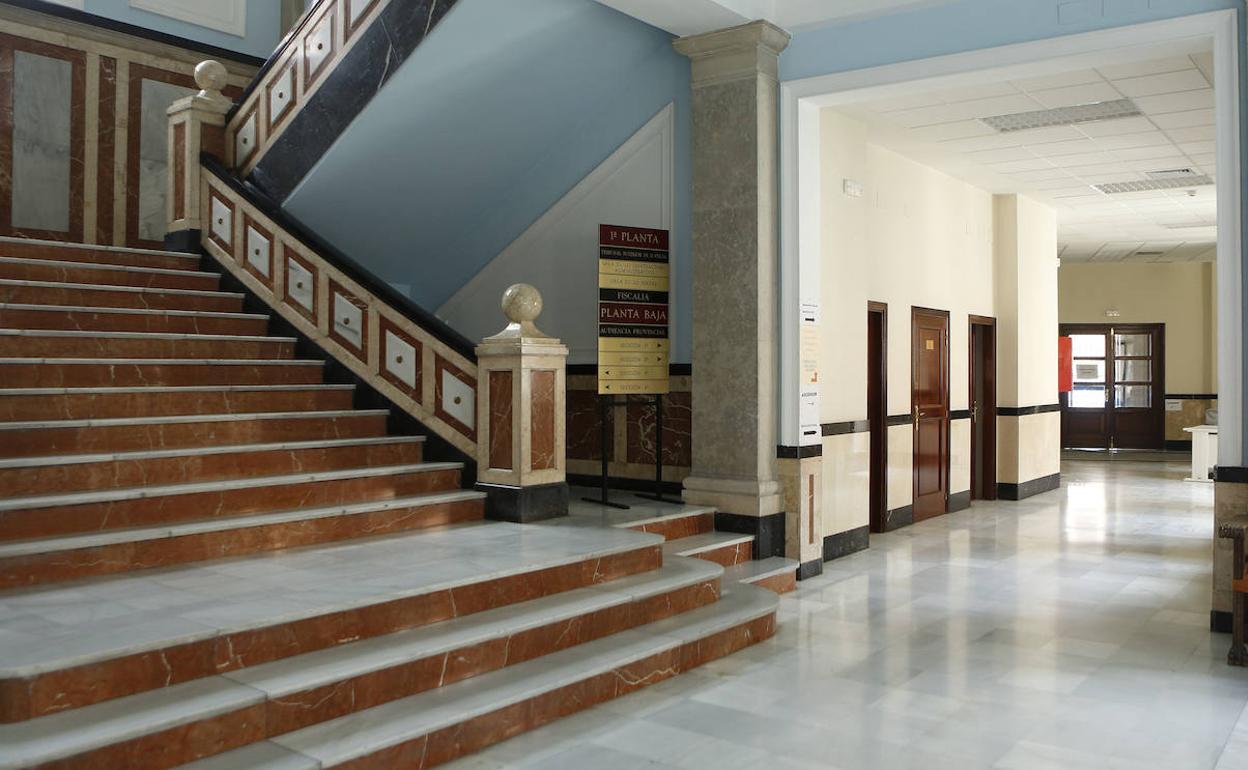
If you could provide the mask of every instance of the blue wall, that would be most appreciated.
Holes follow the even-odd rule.
[[[261,58],[267,58],[273,51],[281,37],[280,20],[280,3],[276,0],[251,0],[247,3],[246,38],[240,37],[174,19],[158,14],[131,8],[128,0],[85,0],[84,8],[86,12],[163,33],[174,35],[207,44]],[[208,3],[214,0],[201,0]]]
[[[689,361],[691,316],[689,284],[691,168],[690,162],[689,61],[672,50],[670,35],[588,0],[460,0],[285,202],[290,213],[385,280],[411,286],[411,298],[428,309],[436,309],[669,102],[676,102],[676,181],[674,262],[684,284],[675,287],[678,319],[674,360]]]

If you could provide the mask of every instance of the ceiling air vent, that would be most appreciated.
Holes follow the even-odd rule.
[[[1157,180],[1183,178],[1189,179],[1200,175],[1194,169],[1188,168],[1180,168],[1176,169],[1169,169],[1145,172],[1146,177]]]
[[[1143,114],[1130,98],[1057,108],[981,118],[981,121],[1001,133],[1005,133],[1046,127],[1070,125],[1098,121],[1139,116]]]
[[[1207,175],[1190,176],[1166,179],[1151,179],[1142,181],[1100,184],[1092,186],[1097,190],[1105,194],[1117,194],[1186,188],[1213,185],[1213,179]]]

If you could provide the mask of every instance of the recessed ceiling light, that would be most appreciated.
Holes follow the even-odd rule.
[[[1175,169],[1168,169],[1146,172],[1144,175],[1151,179],[1160,179],[1189,178],[1198,176],[1197,172],[1190,168],[1179,168]]]
[[[1007,133],[1038,128],[1068,125],[1139,116],[1143,114],[1131,99],[1120,99],[1058,108],[987,117],[981,118],[981,121],[1001,133]]]
[[[1212,178],[1207,175],[1192,176],[1166,179],[1151,179],[1142,181],[1100,184],[1092,186],[1097,190],[1105,194],[1117,194],[1163,190],[1176,189],[1199,186],[1208,186],[1214,183]]]

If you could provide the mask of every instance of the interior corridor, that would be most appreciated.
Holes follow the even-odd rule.
[[[510,767],[543,768],[854,768],[1248,768],[1248,740],[1237,741],[1235,726],[1248,700],[1248,671],[1224,664],[1230,636],[1209,633],[1209,535],[1212,525],[1212,484],[1184,483],[1185,455],[1169,461],[1065,460],[1062,489],[1019,502],[978,502],[970,509],[871,537],[871,548],[827,565],[823,576],[800,582],[796,592],[781,597],[780,624],[775,638],[734,656],[527,734],[453,765],[457,770]]]

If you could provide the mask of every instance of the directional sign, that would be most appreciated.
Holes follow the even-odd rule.
[[[598,339],[598,393],[603,394],[665,394],[669,392],[669,293],[670,287],[669,230],[600,225]]]

